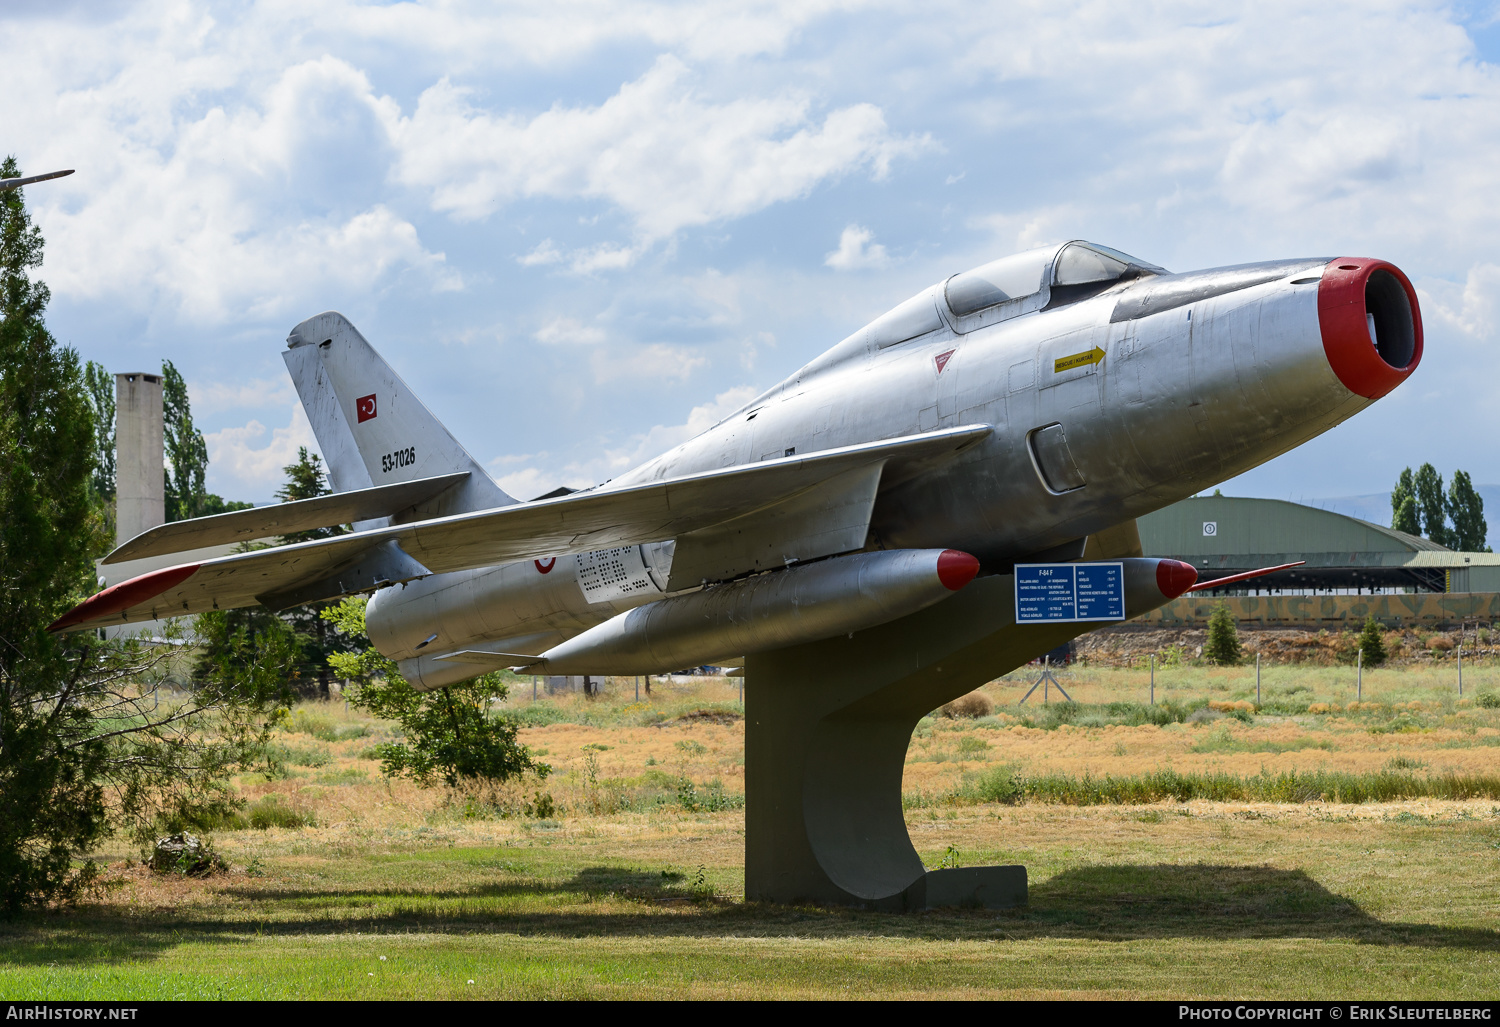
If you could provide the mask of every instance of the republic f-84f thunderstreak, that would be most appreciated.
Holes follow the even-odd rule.
[[[1287,260],[1176,274],[1112,249],[1078,241],[1001,259],[934,285],[884,314],[698,437],[601,486],[518,502],[505,494],[341,315],[325,312],[293,328],[284,356],[338,491],[326,497],[158,526],[123,544],[106,561],[185,554],[196,548],[353,522],[349,534],[156,569],[99,592],[57,620],[54,631],[115,625],[260,603],[276,609],[368,591],[368,636],[419,689],[437,688],[503,666],[535,673],[636,675],[745,657],[745,895],[752,900],[825,902],[897,910],[1026,902],[1025,867],[925,868],[905,829],[900,785],[912,729],[924,714],[1087,630],[1084,621],[1136,617],[1199,585],[1191,565],[1143,556],[1134,519],[1267,461],[1347,419],[1401,383],[1420,363],[1423,336],[1416,295],[1405,274],[1385,261],[1357,258]]]
[[[257,604],[280,608],[369,591],[368,635],[418,688],[434,688],[501,667],[560,674],[653,674],[859,632],[943,602],[976,577],[1007,573],[1017,561],[1080,559],[1088,550],[1125,561],[1130,615],[1150,610],[1194,585],[1190,566],[1142,558],[1133,520],[1273,458],[1352,416],[1401,383],[1422,359],[1422,327],[1414,288],[1395,265],[1367,258],[1282,260],[1177,274],[1107,247],[1076,241],[1003,258],[930,287],[876,319],[699,436],[603,485],[519,502],[504,493],[345,318],[330,311],[296,325],[283,355],[328,465],[333,496],[161,525],[130,540],[105,559],[111,563],[353,522],[353,533],[153,570],[98,593],[57,620],[53,630],[75,630]]]

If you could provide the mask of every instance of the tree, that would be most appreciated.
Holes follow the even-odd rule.
[[[43,322],[49,291],[27,273],[41,263],[43,243],[18,190],[0,194],[0,812],[0,913],[70,896],[90,881],[94,866],[77,862],[109,833],[123,828],[142,839],[157,825],[222,813],[233,800],[223,785],[223,775],[253,759],[263,747],[266,709],[280,698],[276,649],[243,647],[192,696],[163,699],[156,691],[174,649],[128,641],[103,641],[88,633],[54,636],[46,626],[94,588],[91,554],[106,530],[92,492],[96,469],[97,420],[77,354],[57,344]],[[16,177],[21,171],[12,157],[0,164],[0,177]]]
[[[1414,536],[1421,536],[1421,529],[1411,468],[1407,467],[1402,471],[1397,483],[1391,494],[1392,512],[1392,528]]]
[[[545,777],[551,770],[516,740],[517,724],[505,714],[491,715],[486,711],[492,699],[504,699],[509,691],[497,672],[464,683],[419,693],[400,674],[396,665],[373,648],[365,634],[364,612],[368,601],[363,597],[348,597],[322,613],[356,644],[356,650],[329,657],[336,671],[356,685],[350,703],[400,724],[405,741],[376,746],[386,776],[407,776],[426,787],[439,777],[452,788],[502,782],[530,771]]]
[[[168,466],[164,471],[165,484],[166,516],[168,521],[186,520],[199,516],[207,493],[205,482],[208,459],[206,440],[194,425],[185,381],[170,360],[163,360],[163,395],[164,447]]]
[[[310,682],[316,680],[316,694],[325,699],[330,696],[331,667],[328,660],[333,654],[349,651],[348,641],[333,623],[321,614],[332,605],[329,601],[298,606],[284,615],[298,638],[302,655],[299,670],[301,679]],[[315,498],[332,493],[327,484],[320,456],[309,453],[306,447],[299,447],[297,461],[282,468],[288,479],[276,495],[281,502],[288,502]],[[345,532],[343,525],[309,530],[279,537],[281,545],[332,537]]]
[[[1209,619],[1207,641],[1204,648],[1204,654],[1212,663],[1222,666],[1237,665],[1241,659],[1241,647],[1234,622],[1228,611],[1226,604],[1221,601],[1215,607]]]
[[[1442,477],[1430,463],[1424,463],[1415,474],[1413,480],[1413,490],[1422,527],[1422,534],[1435,543],[1445,546],[1449,545],[1449,533],[1445,523],[1446,509]]]
[[[116,387],[114,377],[98,362],[90,361],[85,366],[85,382],[95,421],[94,444],[95,471],[93,477],[93,487],[98,499],[112,505],[115,495],[116,425]]]
[[[1490,552],[1486,543],[1487,525],[1483,515],[1483,500],[1474,488],[1469,474],[1462,470],[1455,470],[1448,492],[1447,511],[1452,523],[1450,538],[1453,548],[1466,552]]]
[[[1357,650],[1363,654],[1362,660],[1363,666],[1374,667],[1382,664],[1389,658],[1383,639],[1382,629],[1373,616],[1368,616],[1358,637]]]
[[[164,485],[166,518],[169,522],[213,515],[253,507],[252,503],[226,500],[206,491],[206,476],[209,460],[204,435],[194,426],[186,383],[169,359],[163,361],[163,407],[165,456],[169,466],[164,469]]]

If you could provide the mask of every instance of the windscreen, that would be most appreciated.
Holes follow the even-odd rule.
[[[1160,272],[1160,268],[1120,251],[1090,243],[1072,242],[1065,246],[1057,255],[1053,280],[1053,286],[1071,286],[1113,281],[1119,278],[1132,267]]]

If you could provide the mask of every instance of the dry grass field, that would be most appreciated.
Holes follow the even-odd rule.
[[[1500,992],[1500,708],[1499,666],[1466,666],[1462,701],[1451,664],[1365,672],[1359,703],[1352,668],[1267,667],[1256,709],[1254,669],[1158,668],[1153,708],[1145,669],[1079,668],[1059,675],[1076,703],[1018,704],[1034,671],[986,685],[988,716],[924,719],[909,749],[905,786],[910,832],[927,864],[1026,863],[1031,876],[1031,906],[1011,912],[948,910],[908,916],[743,903],[743,731],[735,680],[679,679],[636,701],[633,681],[612,681],[603,697],[539,697],[519,681],[504,706],[527,723],[521,737],[556,768],[550,777],[469,795],[384,780],[370,751],[392,728],[335,703],[300,705],[277,741],[282,771],[241,777],[245,816],[207,833],[234,870],[205,880],[151,874],[124,841],[97,855],[110,863],[107,890],[87,903],[0,926],[0,998],[427,997],[1496,997]],[[1406,797],[1366,802],[1160,799],[1108,802],[1079,784],[1108,778],[1128,782],[1169,772],[1181,778],[1254,781],[1291,774],[1379,784]]]

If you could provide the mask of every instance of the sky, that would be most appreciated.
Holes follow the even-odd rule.
[[[1225,494],[1307,499],[1385,492],[1404,465],[1467,469],[1477,482],[1500,482],[1500,231],[1500,3],[1344,3],[864,2],[625,3],[111,2],[12,0],[0,9],[0,151],[17,155],[25,174],[75,167],[77,174],[26,190],[44,237],[53,334],[112,371],[152,370],[169,358],[184,375],[210,451],[209,489],[231,500],[270,501],[299,445],[316,447],[278,355],[293,324],[328,308],[344,312],[509,493],[521,498],[602,481],[688,438],[918,289],[1001,255],[1067,238],[1090,238],[1177,271],[1290,256],[1377,256],[1397,262],[1418,286],[1427,332],[1423,366],[1401,389],[1317,440],[1223,486]]]

